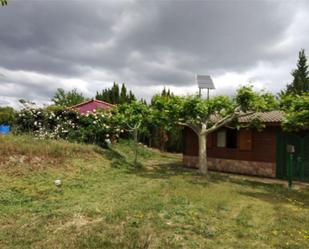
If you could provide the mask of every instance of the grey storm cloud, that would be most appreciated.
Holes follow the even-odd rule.
[[[82,0],[12,0],[7,7],[0,7],[0,104],[9,104],[11,99],[26,98],[41,102],[48,101],[58,86],[67,89],[77,88],[87,95],[93,95],[96,91],[108,86],[114,81],[127,83],[128,87],[134,90],[139,97],[148,98],[163,85],[170,87],[177,92],[184,94],[194,88],[194,73],[204,73],[211,74],[224,92],[238,81],[252,81],[274,92],[283,87],[290,79],[290,72],[295,65],[299,48],[309,48],[309,26],[306,20],[309,15],[309,3],[305,1],[233,1],[145,1],[123,0],[116,1]]]

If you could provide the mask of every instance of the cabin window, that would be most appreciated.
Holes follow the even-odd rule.
[[[231,129],[225,129],[217,132],[217,147],[226,148],[237,148],[237,130]]]
[[[217,147],[226,147],[226,130],[220,130],[222,131],[218,131],[217,134]]]

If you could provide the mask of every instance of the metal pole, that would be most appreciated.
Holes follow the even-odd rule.
[[[207,100],[209,100],[209,87],[207,90]]]
[[[292,180],[293,174],[292,170],[293,160],[293,154],[291,153],[289,153],[288,168],[288,188],[291,189],[292,187]]]
[[[304,150],[305,139],[303,137],[301,141],[300,157],[300,180],[304,180],[304,173],[305,169],[304,165],[305,167],[304,159],[305,155]]]
[[[201,99],[201,88],[199,88],[199,96]]]

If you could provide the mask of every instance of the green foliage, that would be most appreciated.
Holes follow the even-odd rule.
[[[122,104],[128,102],[127,90],[125,86],[125,84],[122,84],[120,96],[120,101],[118,101]]]
[[[8,4],[8,0],[0,0],[1,5],[4,6]]]
[[[293,70],[292,74],[293,78],[293,82],[287,86],[286,90],[281,93],[284,94],[301,94],[309,91],[309,73],[307,61],[304,48],[299,53],[299,57],[297,65],[297,69]]]
[[[285,114],[284,118],[282,122],[282,127],[287,131],[298,131],[309,130],[309,93],[305,93],[302,95],[287,95],[283,97],[282,96],[281,103],[282,109],[284,110]]]
[[[77,92],[77,89],[73,89],[73,90],[67,92],[63,89],[62,88],[58,88],[52,100],[54,103],[56,105],[64,107],[70,107],[74,105],[78,104],[86,100],[86,99],[82,93]]]
[[[158,147],[162,151],[168,150],[174,152],[180,152],[182,148],[182,128],[175,121],[178,115],[179,110],[176,108],[180,107],[179,103],[180,99],[174,96],[169,90],[166,93],[165,87],[160,95],[156,95],[152,98],[150,107],[151,109],[151,117],[148,126],[150,133],[150,138],[154,146]]]
[[[121,91],[119,91],[119,86],[118,84],[114,82],[113,86],[110,88],[105,89],[100,92],[102,93],[97,92],[96,95],[96,99],[107,102],[113,104],[119,104],[130,103],[136,99],[134,95],[130,90],[128,94],[125,84],[122,84],[121,89]]]
[[[169,112],[173,113],[173,121],[178,116],[179,121],[186,124],[198,127],[203,124],[207,124],[207,128],[211,128],[212,125],[221,125],[220,120],[225,120],[225,124],[237,120],[237,117],[249,113],[261,111],[266,111],[274,109],[277,105],[275,97],[272,94],[263,92],[254,92],[252,86],[245,86],[238,89],[234,99],[226,96],[218,96],[208,99],[202,99],[197,96],[181,97],[183,98],[176,97],[177,103],[176,108]]]
[[[293,78],[293,82],[287,86],[287,90],[280,92],[280,107],[285,113],[284,120],[283,118],[282,125],[283,129],[290,132],[297,131],[309,130],[309,73],[307,61],[304,48],[299,53],[299,59],[297,64],[297,68],[292,73]]]
[[[137,145],[139,136],[141,132],[146,130],[147,128],[146,124],[149,118],[150,112],[150,110],[148,106],[142,102],[138,101],[134,101],[129,104],[124,104],[120,105],[117,107],[119,119],[124,121],[123,122],[123,126],[127,131],[133,135],[134,141],[136,146],[135,147],[135,165],[137,165],[138,146]]]
[[[0,107],[0,125],[3,124],[8,125],[12,125],[14,122],[16,115],[16,113],[14,109],[10,107]]]
[[[179,114],[179,121],[198,126],[206,122],[211,122],[211,116],[215,115],[219,117],[226,115],[231,112],[231,107],[233,107],[231,99],[225,96],[218,96],[208,99],[210,100],[204,99],[199,98],[201,97],[195,96],[191,96],[182,98],[181,107]]]
[[[250,86],[245,86],[238,89],[236,96],[236,102],[235,104],[239,106],[241,111],[244,112],[252,111],[256,112],[261,111],[267,111],[271,110],[276,109],[278,108],[278,104],[275,97],[270,93],[262,91],[258,92],[254,92],[253,90],[253,86],[248,85]]]
[[[124,116],[125,124],[129,130],[134,128],[137,127],[141,127],[146,121],[147,123],[147,118],[149,117],[150,111],[149,107],[147,105],[140,101],[134,101],[129,104],[125,104],[121,105],[118,109],[120,113]]]
[[[181,98],[176,96],[155,95],[152,99],[151,104],[152,113],[151,114],[151,120],[152,124],[159,127],[164,126],[165,131],[169,131],[172,130],[175,126],[175,119],[178,118],[181,106],[180,104]]]

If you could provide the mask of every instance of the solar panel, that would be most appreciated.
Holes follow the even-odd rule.
[[[199,88],[214,89],[215,89],[214,83],[213,82],[210,76],[208,75],[196,75],[196,80]]]

